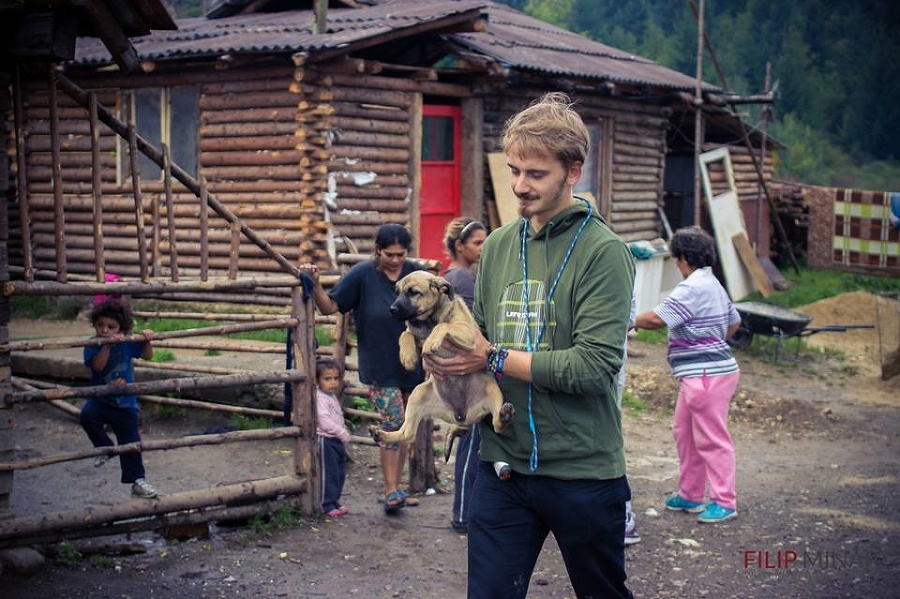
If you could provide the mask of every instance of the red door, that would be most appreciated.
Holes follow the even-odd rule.
[[[441,260],[445,267],[449,262],[449,258],[444,250],[443,239],[444,228],[450,220],[460,215],[460,158],[461,112],[459,106],[425,105],[423,109],[421,170],[422,174],[420,208],[419,255],[424,258]]]

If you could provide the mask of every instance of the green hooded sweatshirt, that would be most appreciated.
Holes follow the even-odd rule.
[[[531,410],[537,444],[537,468],[533,472],[528,468],[534,440],[529,423],[529,383],[508,376],[501,379],[502,394],[517,410],[511,425],[501,434],[496,434],[489,423],[482,424],[481,459],[508,462],[515,472],[567,479],[614,479],[626,474],[620,412],[616,404],[616,377],[622,365],[634,280],[634,266],[631,252],[594,211],[580,233],[548,303],[547,298],[573,240],[589,212],[587,202],[580,201],[557,215],[538,232],[527,226],[526,239],[527,295],[532,349],[543,327],[540,343],[532,358]],[[525,301],[521,255],[523,218],[493,231],[484,244],[478,270],[473,314],[486,337],[492,342],[515,350],[527,350]]]

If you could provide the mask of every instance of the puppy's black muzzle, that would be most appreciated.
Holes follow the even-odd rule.
[[[410,301],[404,296],[399,296],[392,304],[389,309],[391,316],[395,319],[402,321],[406,321],[415,318],[418,313],[412,305]]]

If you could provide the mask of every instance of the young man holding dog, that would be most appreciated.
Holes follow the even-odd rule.
[[[530,578],[546,537],[552,532],[559,545],[577,597],[630,597],[624,566],[625,503],[631,497],[626,477],[621,418],[616,403],[616,385],[628,323],[634,275],[631,253],[586,201],[572,195],[589,149],[589,132],[564,93],[550,93],[508,120],[503,141],[521,219],[495,230],[485,242],[478,271],[473,312],[482,332],[472,352],[459,351],[451,358],[427,357],[425,368],[437,377],[488,369],[498,377],[505,399],[515,405],[516,417],[501,435],[482,424],[481,463],[469,527],[468,592],[469,598],[526,598]],[[505,481],[495,475],[492,463],[508,462],[513,474]]]

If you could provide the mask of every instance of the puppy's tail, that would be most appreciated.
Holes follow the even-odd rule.
[[[382,431],[380,427],[374,424],[368,426],[368,431],[370,435],[376,443],[381,444],[381,435]]]

